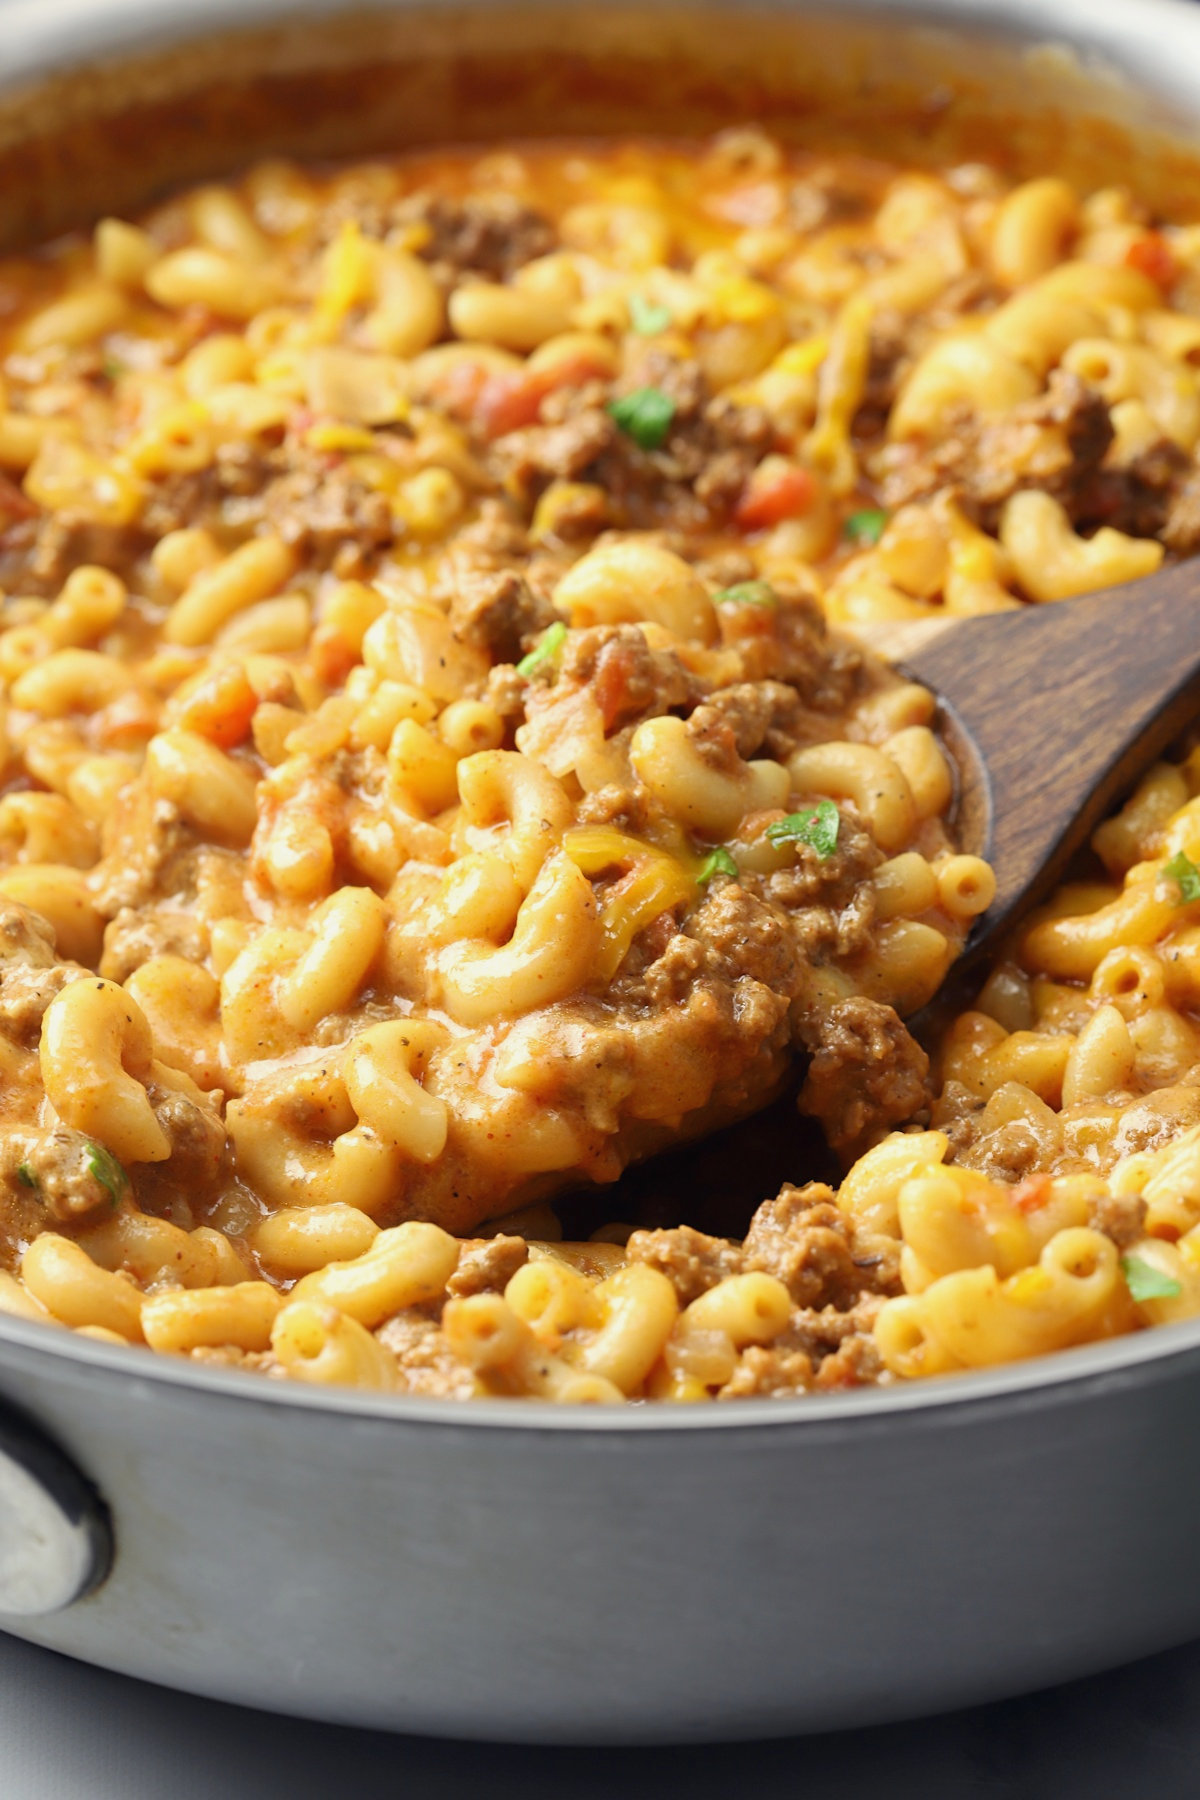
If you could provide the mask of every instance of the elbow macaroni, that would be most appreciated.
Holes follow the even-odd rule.
[[[935,698],[825,628],[1052,602],[1152,573],[1188,540],[1180,465],[1200,441],[1198,237],[1042,175],[1022,183],[844,165],[856,203],[834,220],[812,161],[744,131],[703,150],[530,148],[496,166],[449,150],[360,175],[271,166],[49,252],[0,330],[0,686],[0,1114],[0,1311],[180,1356],[372,1391],[597,1403],[805,1392],[1007,1361],[1200,1313],[1200,750],[1159,764],[1093,842],[1106,877],[1063,889],[1027,927],[938,1046],[931,1083],[899,1017],[930,998],[996,888],[989,866],[953,839],[954,773],[935,729]],[[566,1244],[547,1200],[560,1188],[612,1182],[631,1158],[765,1103],[799,1054],[810,1066],[800,1101],[849,1157],[841,1188],[783,1189],[735,1245],[680,1228]]]

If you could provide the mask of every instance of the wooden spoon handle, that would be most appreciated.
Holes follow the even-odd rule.
[[[1095,825],[1200,709],[1200,571],[1190,563],[1118,589],[1061,604],[1037,606],[892,635],[884,648],[937,693],[942,703],[946,732],[960,769],[961,787],[958,826],[965,847],[990,858],[999,883],[994,904],[979,922],[966,952],[972,961],[1052,886]]]

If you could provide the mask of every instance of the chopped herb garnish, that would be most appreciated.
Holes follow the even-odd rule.
[[[126,365],[118,358],[111,355],[105,355],[102,361],[102,371],[107,380],[114,381],[126,371]]]
[[[672,316],[668,308],[650,301],[640,294],[635,293],[630,296],[629,307],[631,324],[634,331],[640,335],[653,336],[666,330],[672,324]]]
[[[658,387],[642,387],[608,403],[607,409],[620,428],[644,450],[652,451],[661,447],[666,440],[676,411],[675,401]]]
[[[19,1164],[16,1171],[17,1180],[23,1187],[36,1191],[41,1186],[31,1165],[26,1161]]]
[[[84,1156],[85,1168],[109,1194],[113,1207],[117,1206],[128,1190],[129,1179],[122,1165],[105,1146],[89,1139],[85,1146]]]
[[[791,814],[767,827],[766,836],[773,843],[799,841],[813,848],[822,861],[834,855],[838,841],[840,818],[836,805],[828,800],[822,800],[813,808]]]
[[[773,609],[778,605],[777,596],[769,583],[760,579],[741,582],[720,590],[713,595],[713,600],[716,605],[745,606]]]
[[[1177,884],[1180,895],[1179,905],[1186,904],[1200,899],[1200,869],[1181,851],[1163,866],[1163,873]]]
[[[888,523],[888,513],[882,509],[866,508],[857,511],[848,516],[843,525],[843,534],[849,542],[859,546],[872,546],[878,544]]]
[[[697,883],[705,887],[718,873],[737,880],[739,874],[738,865],[730,852],[723,846],[718,846],[707,856],[697,875]]]
[[[551,625],[545,632],[538,643],[516,666],[517,673],[524,677],[528,677],[556,657],[564,642],[567,634],[567,625],[561,620]]]
[[[1178,1297],[1182,1292],[1181,1282],[1164,1273],[1136,1255],[1125,1255],[1120,1260],[1130,1294],[1135,1302]]]

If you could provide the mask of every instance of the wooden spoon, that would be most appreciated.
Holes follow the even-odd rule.
[[[978,961],[1056,881],[1094,827],[1200,710],[1200,560],[1087,598],[971,618],[946,616],[861,630],[869,645],[939,695],[940,728],[958,766],[959,785],[955,829],[964,850],[988,857],[997,873],[997,893],[934,999],[905,1022],[931,1051],[951,1017],[972,1001]],[[567,1197],[565,1214],[574,1235],[585,1236],[616,1213],[652,1227],[686,1221],[712,1233],[743,1235],[754,1207],[785,1179],[839,1179],[811,1121],[796,1118],[794,1089],[770,1108],[622,1175],[619,1187]]]
[[[864,632],[876,648],[938,694],[944,737],[959,767],[960,787],[956,825],[963,847],[990,860],[997,876],[996,900],[976,925],[954,973],[967,971],[1060,878],[1067,863],[1097,824],[1200,708],[1200,569],[1183,563],[1148,578],[1084,598],[971,618],[922,620]]]
[[[1200,710],[1200,560],[1090,597],[966,619],[949,615],[860,631],[871,647],[938,694],[939,727],[957,765],[959,782],[955,828],[963,849],[989,858],[997,875],[997,893],[934,999],[905,1022],[931,1051],[949,1020],[973,999],[979,959],[1052,887],[1095,826]],[[652,1227],[685,1221],[716,1234],[744,1234],[753,1208],[785,1179],[839,1179],[810,1121],[796,1118],[794,1090],[771,1108],[622,1175],[619,1187],[566,1199],[573,1232],[583,1237],[615,1212]],[[797,1154],[797,1131],[811,1132]]]

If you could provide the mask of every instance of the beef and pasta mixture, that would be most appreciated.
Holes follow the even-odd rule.
[[[0,266],[0,1311],[269,1375],[419,1394],[605,1401],[793,1394],[990,1364],[1200,1311],[1200,798],[1200,754],[1156,768],[949,1032],[933,1067],[903,1021],[937,990],[995,882],[953,838],[954,776],[927,691],[887,670],[854,634],[874,622],[1019,608],[1143,576],[1200,543],[1200,228],[1157,225],[1123,189],[1081,197],[1053,178],[1013,185],[979,164],[920,174],[857,158],[795,157],[749,128],[700,146],[564,145],[431,155],[317,173],[277,163]],[[617,1224],[565,1243],[551,1200],[764,1106],[791,1083],[845,1172],[841,1186],[789,1184],[759,1207],[743,1240]]]

